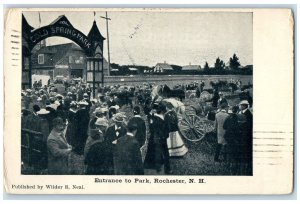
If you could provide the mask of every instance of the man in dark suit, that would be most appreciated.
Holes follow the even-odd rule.
[[[146,155],[144,164],[145,168],[153,169],[154,168],[158,173],[161,169],[161,165],[163,164],[164,165],[164,169],[166,174],[172,174],[172,172],[170,166],[169,155],[167,143],[167,138],[169,137],[169,133],[168,131],[166,122],[164,120],[164,115],[166,112],[166,108],[164,104],[160,103],[157,108],[157,113],[156,113],[150,118],[150,122],[149,126],[150,130],[150,136]]]
[[[76,127],[75,138],[73,139],[74,145],[74,152],[75,152],[80,155],[83,155],[85,143],[88,136],[88,126],[90,118],[89,113],[87,109],[88,103],[84,101],[81,101],[77,104],[79,104],[80,108],[75,114]]]
[[[145,143],[146,137],[146,126],[145,121],[141,118],[140,113],[140,108],[139,106],[135,106],[133,109],[133,111],[134,117],[129,120],[129,122],[133,122],[131,123],[136,124],[137,128],[135,137],[139,144],[140,149]]]
[[[118,143],[116,144],[115,159],[115,171],[117,175],[142,175],[145,173],[144,172],[141,153],[140,149],[139,144],[135,137],[137,130],[137,124],[133,121],[129,121],[127,127],[127,134],[124,136],[118,139]]]
[[[115,175],[117,173],[116,170],[116,165],[117,161],[116,154],[116,146],[118,142],[118,141],[121,137],[125,136],[127,132],[126,127],[122,124],[125,122],[124,117],[124,115],[120,113],[118,113],[113,116],[112,121],[114,122],[106,131],[104,137],[104,139],[106,143],[109,147],[108,148],[112,149],[113,155],[113,159]]]
[[[123,136],[126,135],[126,129],[123,124],[124,122],[124,116],[120,113],[118,113],[114,115],[112,119],[114,122],[114,124],[110,126],[107,130],[104,139],[105,137],[105,140],[114,145],[116,144],[118,139]]]
[[[253,158],[253,151],[252,153],[253,147],[253,132],[252,134],[253,126],[253,116],[251,112],[248,108],[249,106],[249,102],[246,100],[242,100],[240,103],[240,114],[242,114],[245,118],[246,121],[245,122],[243,125],[242,133],[243,143],[244,144],[243,147],[244,156],[243,160],[248,166],[248,168],[247,169],[249,174],[252,175],[253,173],[253,168],[252,170],[253,164],[252,166]]]
[[[117,104],[114,98],[114,95],[115,94],[111,93],[108,101],[107,102],[108,107],[110,108],[112,106],[118,105]]]

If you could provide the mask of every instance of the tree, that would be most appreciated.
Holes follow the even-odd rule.
[[[119,69],[120,67],[120,65],[116,63],[112,63],[109,65],[113,68],[111,69]]]
[[[215,69],[219,70],[223,70],[225,67],[225,63],[221,60],[220,60],[219,56],[216,60],[215,65]]]
[[[209,70],[209,66],[207,61],[204,66],[204,70],[206,71]]]
[[[238,69],[240,65],[239,59],[236,55],[235,52],[232,58],[230,58],[229,63],[230,68],[234,70]]]

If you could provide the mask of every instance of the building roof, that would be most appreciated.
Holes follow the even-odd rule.
[[[55,19],[52,23],[49,24],[51,25],[55,25],[60,22],[63,22],[64,25],[65,23],[65,25],[73,27],[69,20],[67,19],[65,15],[60,15],[59,17]]]
[[[105,40],[105,39],[100,32],[100,31],[96,23],[96,21],[94,21],[91,29],[89,32],[87,37],[90,39],[92,39],[94,41],[101,41]]]
[[[22,27],[23,31],[25,31],[29,32],[34,29],[28,22],[23,14],[22,15]]]
[[[159,67],[164,70],[173,70],[172,66],[166,63],[158,63],[157,62],[156,67]]]
[[[187,66],[182,66],[182,70],[197,70],[201,69],[201,66],[199,65],[185,65]]]
[[[130,71],[138,71],[138,69],[136,68],[129,68]]]

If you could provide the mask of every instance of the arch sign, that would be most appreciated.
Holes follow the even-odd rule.
[[[85,53],[87,57],[87,64],[92,64],[97,63],[97,67],[102,67],[95,70],[94,65],[92,69],[86,71],[86,79],[87,83],[92,83],[94,88],[96,84],[102,83],[102,86],[104,81],[103,74],[103,42],[105,39],[101,34],[97,26],[95,20],[87,36],[73,26],[66,17],[65,15],[60,16],[50,24],[46,26],[36,29],[30,26],[24,16],[22,16],[22,24],[23,54],[22,56],[24,62],[26,57],[30,57],[31,50],[35,47],[34,46],[44,39],[55,36],[68,38],[76,43],[82,48]],[[29,81],[28,85],[31,87],[31,64],[28,72],[23,68],[23,74],[28,75]],[[26,52],[26,56],[24,55]]]
[[[60,16],[58,19],[49,25],[40,28],[32,31],[30,34],[29,40],[30,48],[31,49],[38,43],[42,40],[47,38],[50,37],[56,36],[68,38],[76,43],[85,51],[87,55],[91,55],[93,52],[92,45],[93,47],[92,41],[85,35],[80,31],[73,27],[72,25],[65,16]]]

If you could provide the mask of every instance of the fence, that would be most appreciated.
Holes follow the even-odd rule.
[[[28,129],[21,129],[21,160],[24,167],[25,165],[25,171],[23,168],[21,173],[27,174],[26,173],[26,168],[32,168],[39,171],[47,168],[47,150],[46,143],[43,138],[43,134],[40,132],[33,131]]]

